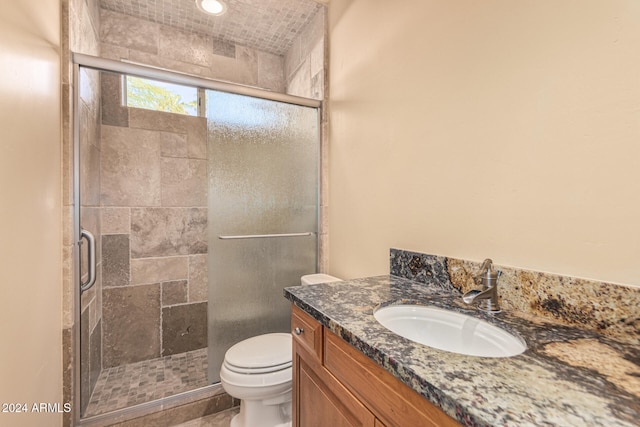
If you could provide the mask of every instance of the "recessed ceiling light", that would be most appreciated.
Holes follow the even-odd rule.
[[[227,5],[223,2],[219,0],[196,0],[196,4],[199,9],[204,12],[211,15],[217,16],[221,15],[225,13],[227,9]]]

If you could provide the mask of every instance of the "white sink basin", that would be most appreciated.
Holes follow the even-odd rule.
[[[504,330],[485,321],[452,311],[429,306],[411,305],[393,305],[379,308],[374,313],[374,317],[378,322],[391,331],[410,340],[438,349],[461,354],[484,357],[510,357],[520,354],[526,350],[526,343],[520,338],[509,333]]]

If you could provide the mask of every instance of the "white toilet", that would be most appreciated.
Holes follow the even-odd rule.
[[[234,345],[226,353],[220,374],[221,384],[228,394],[241,400],[240,412],[231,421],[230,427],[291,427],[292,373],[292,339],[290,333],[270,333],[249,338]],[[340,279],[324,274],[310,274],[300,278],[303,285],[340,281]]]

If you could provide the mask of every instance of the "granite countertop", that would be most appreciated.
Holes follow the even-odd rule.
[[[616,341],[607,336],[519,312],[506,310],[494,316],[462,303],[460,294],[439,285],[437,278],[431,283],[422,283],[394,276],[377,276],[347,281],[285,288],[285,297],[431,402],[462,424],[468,426],[640,426],[640,349],[635,345]],[[439,350],[416,343],[390,332],[374,319],[373,311],[379,304],[410,302],[449,309],[485,320],[522,337],[529,347],[523,354],[508,358],[484,358],[457,354]]]

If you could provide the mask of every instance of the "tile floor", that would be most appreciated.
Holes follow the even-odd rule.
[[[231,418],[237,414],[240,408],[236,407],[219,413],[196,419],[174,426],[175,427],[230,427]]]
[[[101,372],[86,410],[84,416],[89,417],[162,398],[186,391],[192,390],[207,385],[207,348],[193,351],[106,369]],[[201,424],[205,426],[218,426],[218,424]],[[201,426],[196,424],[188,427]]]

